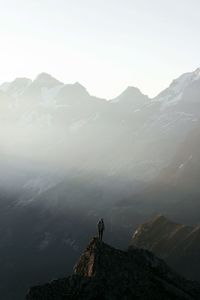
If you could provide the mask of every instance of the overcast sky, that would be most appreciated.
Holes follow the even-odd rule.
[[[200,24],[200,0],[194,0],[52,0],[0,0],[0,82],[12,80],[16,77],[28,77],[33,78],[41,72],[46,72],[67,83],[78,81],[86,87],[90,93],[102,97],[111,98],[116,96],[124,90],[128,85],[137,86],[143,93],[153,96],[169,85],[172,79],[187,71],[191,71],[200,66],[200,36],[199,32]]]

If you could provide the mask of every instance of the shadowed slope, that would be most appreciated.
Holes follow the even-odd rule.
[[[173,222],[161,215],[157,215],[156,217],[149,221],[139,226],[135,232],[132,239],[131,244],[132,246],[147,249],[154,252],[155,254],[164,259],[173,267],[178,271],[190,278],[199,280],[200,278],[200,234],[200,226],[186,226],[186,225]]]
[[[65,279],[56,280],[43,286],[32,287],[27,295],[27,300],[57,300],[61,299],[78,300],[99,300],[108,299],[112,300],[124,299],[128,300],[136,299],[155,300],[162,299],[166,300],[173,299],[200,299],[200,284],[186,280],[174,272],[161,260],[157,258],[149,251],[140,249],[135,249],[128,251],[124,251],[118,250],[104,243],[101,243],[97,238],[93,238],[89,245],[81,256],[74,268],[74,275]]]

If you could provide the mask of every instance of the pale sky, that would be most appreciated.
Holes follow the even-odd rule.
[[[140,88],[142,92],[152,97],[169,85],[172,80],[185,72],[193,70],[200,66],[200,0],[194,0],[5,0],[0,0],[0,83],[12,80],[17,77],[28,77],[32,79],[41,72],[46,72],[66,83],[72,83],[78,81],[85,86],[90,93],[99,97],[112,98],[121,93],[127,86],[131,85]]]

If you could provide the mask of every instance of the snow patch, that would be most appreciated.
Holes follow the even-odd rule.
[[[184,91],[191,83],[195,81],[200,80],[200,68],[192,72],[186,73],[182,75],[178,78],[172,81],[172,82],[168,88],[154,99],[152,102],[162,102],[163,104],[164,105],[160,108],[164,110],[167,106],[176,105],[182,98]]]

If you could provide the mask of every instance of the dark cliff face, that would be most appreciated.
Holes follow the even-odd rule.
[[[157,255],[162,258],[170,265],[183,275],[192,279],[200,280],[200,226],[186,226],[186,225],[173,222],[162,215],[158,215],[151,220],[139,226],[135,232],[131,241],[131,245],[141,248],[147,249],[151,251]]]
[[[87,300],[130,300],[135,299],[148,300],[161,300],[178,299],[182,300],[187,299],[200,299],[200,286],[198,283],[189,281],[178,275],[173,271],[161,260],[157,258],[149,251],[140,249],[134,249],[126,251],[117,250],[104,243],[101,243],[97,238],[93,238],[75,266],[73,275],[67,278],[53,281],[42,286],[37,286],[30,289],[26,298],[28,300]]]

